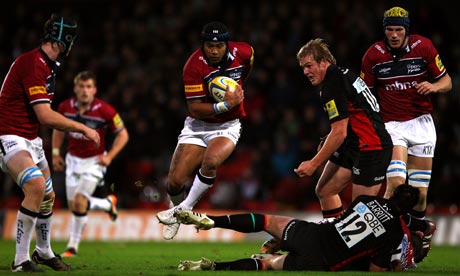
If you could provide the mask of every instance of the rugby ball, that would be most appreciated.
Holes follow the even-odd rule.
[[[208,90],[211,95],[217,102],[221,102],[224,98],[226,93],[226,87],[229,86],[230,90],[228,91],[233,92],[234,92],[238,84],[234,79],[224,76],[218,76],[211,80],[208,85]]]

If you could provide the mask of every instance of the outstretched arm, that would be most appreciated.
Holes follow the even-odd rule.
[[[85,137],[93,141],[96,147],[98,147],[100,143],[100,139],[99,135],[95,130],[88,127],[78,122],[72,120],[65,117],[59,113],[52,110],[50,104],[45,103],[33,105],[33,108],[41,124],[60,130],[65,131],[69,131],[82,133]]]

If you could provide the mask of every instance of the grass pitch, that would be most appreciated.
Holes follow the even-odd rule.
[[[165,242],[92,242],[82,241],[78,257],[66,259],[73,269],[69,274],[74,275],[97,276],[160,275],[172,276],[177,275],[195,276],[212,275],[280,275],[300,276],[317,275],[369,275],[369,272],[357,272],[353,271],[341,272],[302,272],[268,271],[261,272],[253,271],[249,272],[223,271],[177,271],[177,266],[180,260],[190,259],[197,260],[204,256],[215,261],[227,261],[249,257],[252,253],[257,253],[260,247],[260,242],[221,243]],[[460,247],[438,247],[433,247],[429,257],[422,262],[417,269],[400,273],[389,272],[377,274],[381,275],[460,275],[460,264],[457,257],[460,251]],[[10,266],[14,256],[15,245],[14,241],[0,240],[0,275],[11,275]],[[53,242],[53,249],[60,254],[65,248],[65,242]],[[47,267],[43,267],[47,275],[62,275],[66,272],[56,272]]]

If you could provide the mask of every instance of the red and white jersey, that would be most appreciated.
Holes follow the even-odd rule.
[[[48,57],[41,49],[37,48],[21,55],[13,62],[3,82],[0,93],[0,135],[16,135],[31,140],[35,139],[38,135],[40,123],[32,107],[34,104],[50,104],[54,96],[55,82],[55,73],[58,63],[49,59]]]
[[[403,51],[399,59],[394,60],[393,55],[388,49],[383,40],[372,45],[367,51],[362,59],[361,72],[361,76],[370,88],[376,87],[378,92],[381,113],[385,122],[392,121],[407,121],[418,117],[422,115],[431,113],[432,109],[432,103],[429,95],[422,95],[418,94],[414,86],[419,83],[426,81],[432,78],[438,79],[445,75],[447,72],[435,47],[430,39],[419,35],[411,35],[407,46]]]
[[[68,132],[68,152],[75,156],[82,158],[86,158],[102,154],[106,149],[106,139],[107,129],[109,129],[116,134],[124,128],[124,124],[121,118],[115,109],[109,104],[97,98],[95,98],[89,109],[84,114],[80,114],[77,104],[77,99],[73,97],[61,103],[58,108],[58,112],[68,118],[86,125],[86,126],[96,130],[100,136],[100,143],[99,148],[96,148],[93,141],[89,140],[80,133],[74,132]]]
[[[231,78],[238,82],[241,86],[243,82],[247,77],[252,67],[253,61],[253,50],[251,46],[244,42],[234,42],[230,41],[228,44],[228,66],[225,68],[219,68],[208,65],[207,60],[201,48],[197,50],[190,56],[183,69],[183,81],[186,100],[197,99],[204,99],[204,102],[215,103],[215,101],[208,91],[208,84],[215,76],[226,76]],[[245,113],[243,102],[240,105],[233,107],[230,111],[210,116],[202,121],[213,123],[220,123],[244,117]]]

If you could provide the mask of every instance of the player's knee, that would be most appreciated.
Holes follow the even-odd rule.
[[[390,165],[388,166],[386,174],[387,180],[390,185],[394,186],[394,188],[400,184],[404,184],[407,176],[406,177],[407,173],[406,163],[402,161],[398,160],[391,160]]]
[[[417,187],[421,191],[428,188],[431,178],[431,170],[419,170],[412,169],[408,170],[408,184],[414,187]]]
[[[88,200],[86,196],[85,195],[80,193],[76,193],[75,196],[73,206],[74,204],[74,211],[81,212],[85,212],[87,209],[88,204]]]
[[[337,194],[339,194],[334,191],[324,188],[328,185],[317,185],[315,188],[315,193],[318,198],[318,199],[322,199],[333,196]]]
[[[173,192],[171,193],[176,193],[182,190],[183,188],[189,180],[189,177],[185,176],[182,176],[182,177],[176,174],[169,174],[168,176],[168,180],[167,187],[168,191]]]
[[[323,195],[322,190],[320,187],[316,186],[315,189],[315,193],[318,198],[322,198]]]
[[[215,173],[218,167],[222,162],[217,156],[208,156],[204,158],[201,165],[201,171],[204,175],[208,176],[215,175]]]

